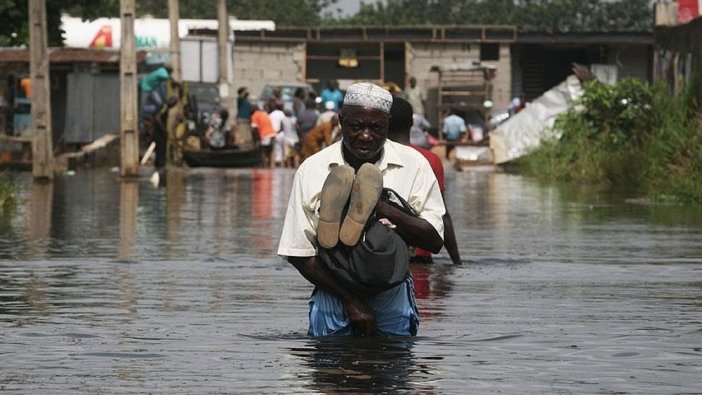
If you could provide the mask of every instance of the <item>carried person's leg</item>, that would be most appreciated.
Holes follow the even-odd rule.
[[[354,179],[354,171],[352,167],[345,165],[340,165],[332,168],[323,185],[320,198],[319,218],[317,232],[317,237],[319,245],[324,248],[334,248],[338,243],[343,211],[349,199]]]
[[[348,211],[340,230],[339,238],[342,243],[348,246],[353,246],[357,244],[366,225],[375,208],[382,191],[383,183],[382,174],[378,167],[369,163],[365,163],[358,170],[355,177],[351,193]]]

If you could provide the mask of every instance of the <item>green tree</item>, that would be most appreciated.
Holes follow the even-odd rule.
[[[613,1],[591,0],[388,0],[384,2],[363,3],[358,13],[349,17],[324,21],[330,24],[357,25],[391,25],[456,24],[487,24],[516,25],[520,31],[575,32],[596,31],[600,32],[621,31],[647,31],[652,29],[652,12],[648,0],[623,0]]]
[[[117,16],[119,11],[119,0],[55,0],[46,2],[47,26],[47,37],[49,46],[60,46],[62,42],[62,34],[60,16],[65,12],[88,19],[94,19],[101,16]],[[15,46],[28,44],[29,36],[28,15],[28,0],[0,0],[0,46]]]
[[[0,0],[0,46],[14,46],[27,43],[28,34],[28,14],[27,7],[28,5],[26,1],[19,4],[12,0]]]

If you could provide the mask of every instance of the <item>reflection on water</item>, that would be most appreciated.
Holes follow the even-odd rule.
[[[136,232],[137,228],[138,200],[138,184],[132,180],[126,180],[120,183],[120,187],[119,236],[120,234],[118,253],[118,258],[124,260],[128,260],[132,258]]]
[[[431,374],[423,364],[415,358],[412,352],[413,340],[399,338],[381,339],[357,338],[342,338],[309,339],[303,347],[292,347],[289,351],[291,355],[298,358],[303,368],[296,375],[296,379],[300,380],[307,389],[323,393],[385,393],[408,392],[432,393],[434,389],[431,383]]]
[[[18,206],[0,221],[0,391],[118,393],[130,392],[429,393],[700,393],[699,374],[702,369],[702,264],[702,210],[698,207],[660,206],[627,203],[632,196],[604,193],[585,187],[543,185],[518,176],[480,171],[447,174],[448,198],[461,253],[470,264],[453,267],[445,251],[438,255],[436,265],[411,265],[422,322],[416,339],[312,339],[307,337],[307,300],[312,287],[275,253],[294,172],[284,169],[170,169],[164,187],[154,189],[146,179],[120,183],[116,174],[103,170],[86,171],[45,184],[33,183],[29,174],[10,173],[18,189]]]

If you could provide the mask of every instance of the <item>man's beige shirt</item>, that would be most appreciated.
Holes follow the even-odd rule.
[[[305,160],[296,172],[289,201],[277,255],[286,256],[305,257],[317,255],[316,233],[321,190],[332,166],[345,164],[342,153],[342,142],[337,142]],[[443,218],[445,208],[436,178],[427,160],[416,150],[407,146],[386,140],[381,158],[376,164],[383,174],[383,186],[394,190],[401,196],[419,213],[420,217],[428,221],[443,238]]]

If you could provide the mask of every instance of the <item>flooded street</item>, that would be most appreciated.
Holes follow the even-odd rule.
[[[119,182],[110,170],[83,170],[72,176],[60,176],[51,184],[34,184],[29,173],[7,174],[18,187],[18,204],[9,214],[0,218],[0,393],[326,393],[353,392],[559,394],[635,394],[702,393],[702,208],[636,204],[619,194],[605,194],[586,188],[543,185],[526,178],[480,170],[447,173],[448,202],[465,265],[453,267],[444,249],[434,264],[413,266],[421,322],[418,337],[410,339],[307,338],[307,299],[313,287],[275,253],[294,172],[285,169],[175,170],[168,173],[165,187],[154,188],[145,177],[137,182]]]

